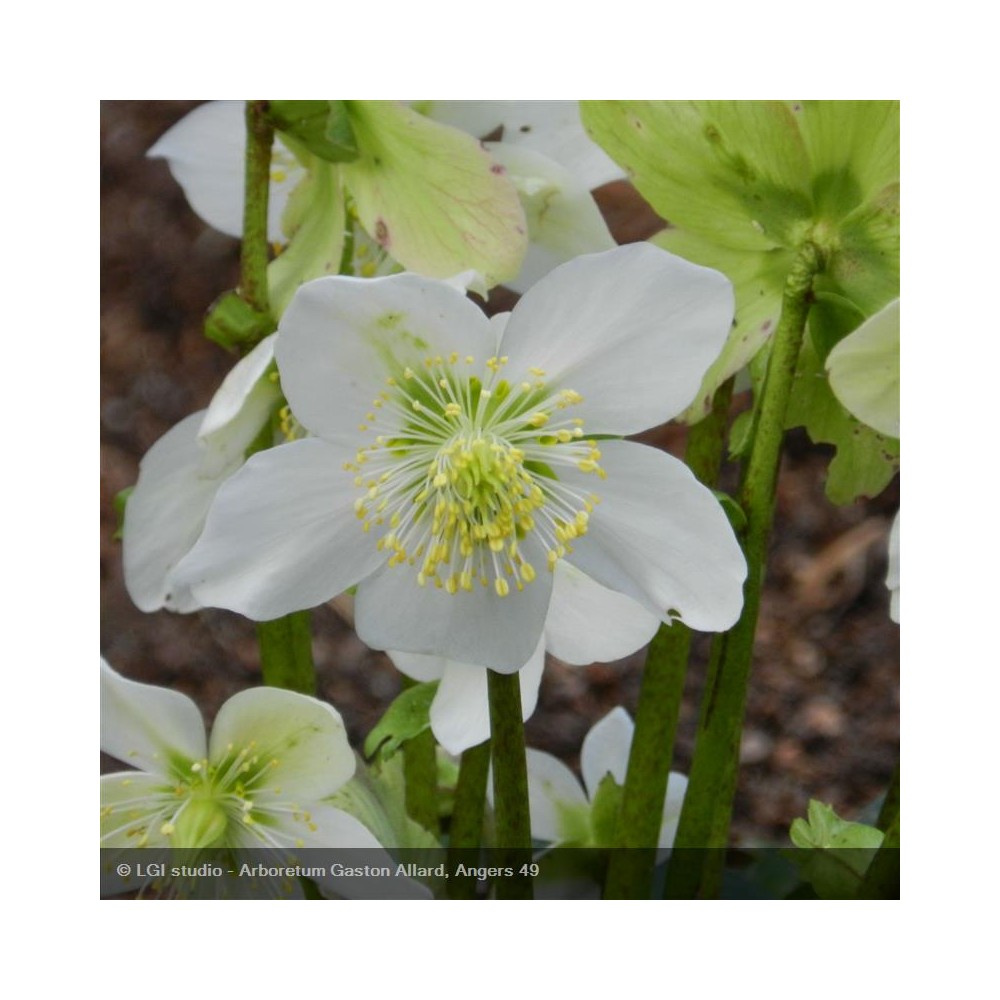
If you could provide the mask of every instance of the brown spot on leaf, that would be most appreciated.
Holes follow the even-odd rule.
[[[390,240],[389,230],[384,220],[380,218],[376,221],[374,235],[377,242],[383,247],[388,247]]]
[[[501,175],[505,173],[505,168],[501,164],[495,163],[491,165],[490,170],[493,174]]]

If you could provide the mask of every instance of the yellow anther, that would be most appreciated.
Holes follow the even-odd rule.
[[[497,577],[494,584],[496,593],[500,597],[506,597],[509,593],[509,584],[504,578]]]
[[[546,372],[540,368],[536,367],[530,367],[529,372],[533,375],[538,378],[544,377],[546,374]]]
[[[546,425],[549,421],[549,415],[543,412],[536,412],[529,417],[527,423],[533,427],[540,428]]]

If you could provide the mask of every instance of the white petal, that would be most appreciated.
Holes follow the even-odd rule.
[[[528,748],[526,752],[527,759],[529,804],[531,821],[531,834],[534,839],[552,842],[578,839],[583,831],[574,829],[571,818],[574,814],[583,819],[589,811],[587,798],[577,778],[566,765],[548,753]],[[493,791],[489,785],[491,801]]]
[[[254,455],[220,490],[197,544],[176,570],[176,580],[189,587],[202,605],[232,609],[257,620],[266,620],[318,605],[347,589],[373,570],[383,559],[370,536],[364,534],[352,508],[357,491],[342,464],[355,456],[319,439],[306,439],[285,444]]]
[[[603,482],[572,469],[564,473],[564,478],[582,490],[595,489],[601,500],[591,516],[587,535],[575,541],[571,563],[607,587],[626,593],[666,620],[679,616],[691,628],[706,631],[722,631],[734,625],[744,604],[742,586],[746,576],[745,559],[726,516],[712,492],[700,484],[685,465],[662,451],[627,441],[601,441],[601,465],[608,474]]]
[[[357,427],[372,406],[373,397],[385,389],[386,378],[400,372],[406,365],[421,366],[426,357],[472,354],[481,366],[494,352],[494,338],[484,313],[461,293],[447,284],[410,273],[375,279],[338,277],[320,278],[299,288],[280,321],[276,353],[283,390],[295,415],[313,434],[357,448]]]
[[[192,761],[202,759],[206,752],[206,739],[204,723],[199,709],[191,699],[175,691],[127,680],[116,672],[101,658],[101,750],[125,763],[157,775],[171,775],[173,759]]]
[[[580,255],[612,249],[616,244],[587,186],[561,165],[534,150],[505,143],[488,143],[487,147],[494,159],[506,169],[508,176],[518,191],[528,224],[530,242],[528,252],[517,278],[504,282],[507,286],[522,294],[553,268]]]
[[[457,755],[489,738],[491,734],[488,695],[487,668],[470,664],[444,660],[445,665],[440,686],[432,704],[430,714],[432,730],[437,740],[448,752]],[[531,658],[518,673],[521,694],[522,718],[526,721],[535,710],[544,664],[544,643],[540,640]]]
[[[169,847],[169,838],[159,830],[179,803],[171,790],[172,782],[166,784],[164,776],[133,771],[101,775],[100,783],[101,813],[101,848]],[[144,835],[145,841],[140,843]]]
[[[595,661],[608,662],[628,656],[649,642],[659,626],[659,618],[631,598],[601,585],[564,560],[560,560],[555,569],[553,593],[545,628],[547,649],[557,658],[569,664],[588,664]]]
[[[512,382],[533,366],[547,371],[548,381],[581,393],[585,401],[573,413],[586,420],[586,432],[627,435],[656,425],[680,413],[694,398],[707,368],[719,353],[727,337],[733,318],[733,293],[729,281],[718,272],[689,263],[650,244],[635,244],[577,258],[555,269],[529,291],[516,306],[502,338],[502,352],[510,358],[505,374]]]
[[[830,386],[843,405],[860,420],[880,433],[898,438],[900,434],[900,300],[896,299],[866,321],[831,350],[827,360]]]
[[[448,662],[446,658],[439,656],[415,654],[391,650],[385,652],[397,668],[408,677],[419,682],[431,682],[442,678]]]
[[[430,583],[422,587],[417,584],[415,571],[409,566],[382,569],[358,585],[355,609],[357,634],[372,648],[441,655],[458,662],[488,666],[499,672],[512,673],[520,669],[533,654],[541,637],[552,586],[551,575],[543,572],[521,592],[514,590],[501,599],[492,588],[476,584],[471,592],[460,590],[454,596]],[[537,566],[545,563],[542,558],[534,561]]]
[[[237,693],[222,706],[213,725],[209,748],[209,761],[217,764],[230,753],[251,747],[262,761],[272,761],[265,779],[248,792],[252,797],[260,796],[262,809],[278,794],[286,801],[309,802],[333,793],[355,773],[356,759],[349,745],[341,716],[329,704],[296,692],[270,687],[260,687]]]
[[[281,395],[276,383],[264,377],[273,359],[276,334],[272,334],[260,343],[229,372],[210,402],[199,430],[199,438],[205,446],[207,454],[202,464],[202,471],[212,475],[217,467],[221,467],[239,459],[241,463],[246,450],[259,433],[272,414]]]
[[[242,235],[246,131],[243,101],[214,101],[198,107],[166,132],[148,151],[148,156],[166,158],[172,174],[183,189],[192,209],[212,227],[231,236],[238,237]],[[283,238],[280,222],[290,192],[305,173],[280,140],[276,140],[276,151],[282,162],[294,165],[282,182],[272,181],[269,200],[268,239],[279,243]]]
[[[149,612],[165,607],[175,611],[188,612],[200,606],[190,592],[173,578],[173,571],[197,541],[214,498],[225,479],[242,464],[242,456],[235,457],[227,464],[215,465],[215,475],[207,475],[202,467],[207,452],[197,439],[204,412],[200,411],[182,420],[151,447],[140,463],[138,482],[126,505],[123,533],[123,556],[125,584],[131,598],[141,610]]]
[[[592,189],[610,181],[625,177],[625,172],[595,143],[588,137],[581,123],[578,101],[526,101],[440,102],[434,101],[425,113],[442,122],[460,128],[483,139],[499,126],[503,125],[503,141],[536,150],[570,170],[586,188]]]
[[[584,738],[581,750],[581,770],[589,798],[593,799],[605,774],[610,773],[619,785],[624,784],[634,727],[632,719],[624,708],[616,707],[593,726]]]
[[[672,847],[675,838],[688,781],[686,776],[676,772],[669,773],[660,832],[658,842],[658,847],[664,849]]]
[[[890,618],[898,624],[900,620],[900,516],[898,511],[890,531],[888,546],[888,569],[886,585],[890,592]]]

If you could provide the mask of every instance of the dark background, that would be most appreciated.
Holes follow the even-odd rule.
[[[103,102],[101,124],[102,173],[101,512],[102,655],[126,677],[176,688],[194,697],[210,720],[227,696],[261,681],[253,624],[227,611],[207,610],[186,616],[138,611],[125,593],[112,501],[117,492],[135,482],[139,458],[174,423],[206,404],[236,359],[202,337],[201,324],[207,306],[238,281],[238,242],[210,229],[193,214],[163,161],[144,158],[149,145],[197,102]],[[824,498],[823,483],[829,451],[793,431],[785,448],[769,571],[757,637],[733,833],[742,843],[785,842],[788,825],[816,797],[851,819],[884,790],[899,756],[898,627],[889,620],[885,549],[889,524],[898,506],[898,479],[876,499],[836,509]],[[582,738],[594,722],[619,703],[634,713],[644,651],[620,663],[572,669],[550,659],[536,712],[527,725],[528,742],[576,766]],[[314,648],[321,695],[343,714],[353,746],[358,747],[400,688],[400,676],[382,654],[367,649],[331,609],[323,606],[314,615]],[[645,238],[663,225],[625,182],[601,189],[597,198],[619,243]],[[690,762],[709,637],[698,636],[690,669],[674,767],[686,772]],[[642,437],[676,454],[683,453],[684,428],[665,427]],[[514,298],[501,290],[491,297],[490,311],[511,308]]]

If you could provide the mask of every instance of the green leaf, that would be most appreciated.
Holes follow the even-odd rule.
[[[813,442],[834,444],[836,453],[829,466],[826,484],[826,496],[834,503],[840,505],[849,503],[860,497],[874,497],[885,488],[897,471],[899,463],[899,440],[879,434],[853,417],[836,398],[830,388],[825,370],[808,338],[803,346],[786,417],[786,428],[804,426]]]
[[[737,501],[726,493],[718,490],[713,490],[712,492],[722,507],[727,517],[734,532],[738,535],[745,529],[747,522],[746,514]]]
[[[835,251],[831,254],[825,274],[816,282],[816,291],[830,290],[838,292],[856,304],[865,315],[871,315],[899,295],[900,275],[899,265],[900,245],[899,182],[885,188],[870,202],[858,208],[837,225]]]
[[[832,292],[818,292],[809,313],[808,324],[813,346],[820,360],[825,361],[830,351],[845,336],[845,332],[854,329],[864,321],[865,315],[856,304],[844,297]]]
[[[232,351],[240,350],[244,351],[254,346],[275,330],[276,325],[270,313],[261,313],[248,303],[235,291],[230,291],[221,296],[211,307],[206,317],[204,331],[205,337]]]
[[[315,278],[339,272],[344,240],[345,213],[338,168],[307,156],[307,174],[290,195],[282,221],[282,227],[289,239],[287,246],[268,266],[268,281],[271,308],[279,317],[300,285]]]
[[[790,839],[800,851],[789,855],[805,879],[810,883],[821,898],[854,898],[861,884],[862,878],[885,835],[877,828],[841,819],[831,807],[811,799],[807,812],[807,820],[795,819],[790,830]]]
[[[796,244],[811,215],[808,156],[793,111],[782,102],[740,101],[718,102],[608,101],[581,103],[582,119],[589,134],[628,172],[637,189],[664,219],[697,235],[733,249],[764,250]]]
[[[438,681],[417,684],[404,690],[390,705],[378,723],[369,734],[364,745],[365,756],[371,758],[379,752],[383,760],[388,760],[408,740],[430,728],[429,710],[438,688]]]
[[[325,801],[362,821],[385,848],[432,849],[440,846],[436,838],[407,815],[405,804],[405,785],[402,756],[397,756],[389,760],[384,760],[370,767],[360,760],[353,778]]]
[[[134,484],[123,489],[116,494],[113,500],[113,508],[116,519],[116,528],[112,536],[112,540],[120,541],[123,537],[123,531],[126,507],[129,499],[135,488]]]
[[[721,271],[734,284],[735,314],[733,327],[720,354],[707,371],[695,401],[680,418],[688,423],[697,422],[709,412],[715,391],[730,376],[740,371],[771,337],[779,321],[784,283],[793,258],[793,252],[782,248],[757,252],[734,250],[678,229],[668,229],[652,237],[651,242],[694,263]]]
[[[859,205],[871,200],[886,186],[899,180],[899,101],[802,101],[789,104],[798,122],[811,164],[812,192],[818,215],[840,218]]]
[[[482,273],[489,287],[517,276],[528,246],[527,225],[518,194],[506,174],[473,137],[430,120],[397,102],[346,101],[360,157],[341,167],[344,182],[353,197],[358,216],[366,231],[403,267],[430,277],[447,278],[469,269]]]
[[[595,845],[599,847],[613,847],[616,843],[616,829],[620,812],[623,789],[609,772],[604,775],[592,800],[591,807],[591,825]]]
[[[350,162],[358,157],[358,149],[344,101],[269,101],[269,116],[277,129],[296,140],[317,157],[330,162]]]

